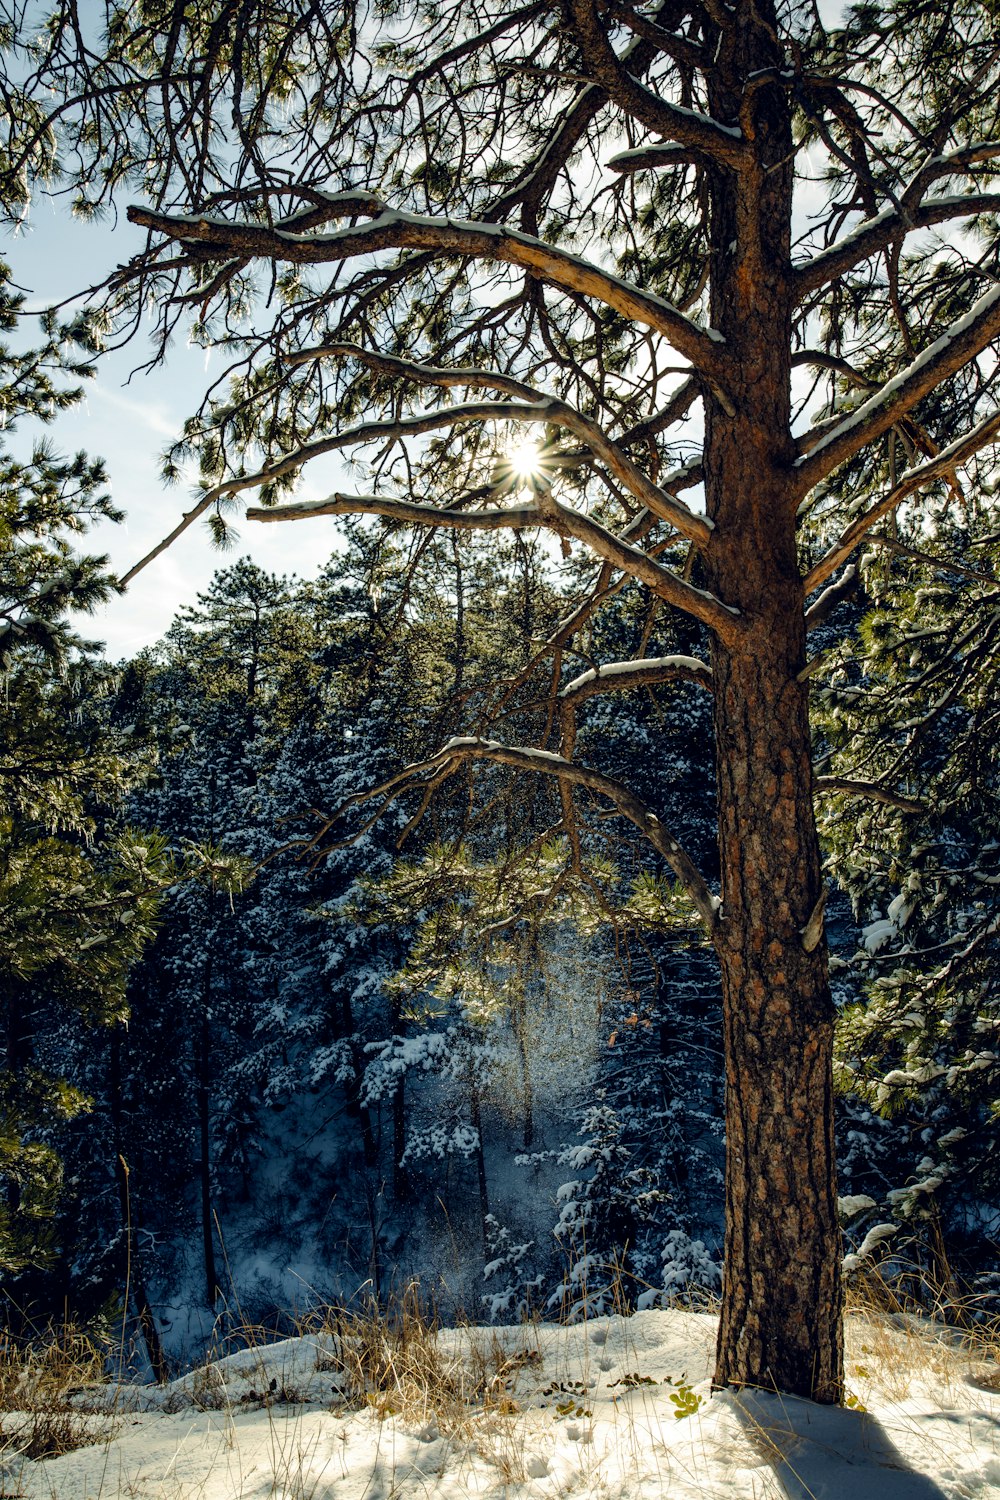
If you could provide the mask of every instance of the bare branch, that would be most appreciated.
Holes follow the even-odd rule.
[[[325,500],[289,502],[278,507],[249,507],[246,519],[267,522],[307,519],[320,515],[377,515],[403,523],[475,530],[520,529],[540,527],[585,543],[593,552],[645,584],[653,593],[705,623],[723,639],[735,640],[743,630],[738,612],[720,602],[715,596],[688,583],[642,551],[588,517],[556,501],[551,495],[541,495],[536,501],[507,507],[468,511],[387,497],[335,494]]]
[[[877,383],[860,373],[848,360],[825,351],[812,349],[805,349],[793,353],[791,362],[793,367],[808,366],[829,371],[839,375],[850,384],[871,390],[877,388]]]
[[[893,538],[871,532],[867,539],[868,543],[877,545],[895,555],[905,557],[942,572],[948,572],[973,582],[982,583],[995,588],[999,580],[981,571],[971,569],[949,559],[936,557],[926,552],[904,545]]]
[[[320,357],[351,357],[379,372],[398,375],[413,382],[445,388],[456,387],[493,389],[536,404],[532,413],[518,415],[514,409],[495,408],[498,416],[521,421],[539,421],[566,428],[587,445],[593,456],[603,461],[640,503],[698,545],[706,545],[713,529],[712,521],[691,511],[668,487],[656,486],[606,434],[599,424],[562,401],[509,376],[483,370],[433,367],[397,357],[378,354],[356,345],[344,343],[324,346],[292,355],[288,362],[295,365]],[[458,421],[465,407],[441,408],[443,414],[453,413]],[[689,477],[685,470],[677,479],[678,486]]]
[[[915,799],[907,797],[877,783],[838,776],[820,776],[815,779],[814,788],[817,793],[847,793],[892,806],[909,813],[918,814],[926,811],[925,805]]]

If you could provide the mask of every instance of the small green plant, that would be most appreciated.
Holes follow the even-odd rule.
[[[556,1412],[558,1416],[567,1417],[592,1417],[592,1410],[574,1402],[571,1398],[570,1400],[562,1402],[556,1404]]]
[[[694,1415],[699,1409],[703,1403],[703,1397],[694,1390],[686,1381],[686,1376],[682,1373],[675,1387],[669,1393],[669,1398],[675,1409],[675,1417],[679,1420]],[[671,1377],[665,1377],[665,1383],[674,1387],[674,1382]]]

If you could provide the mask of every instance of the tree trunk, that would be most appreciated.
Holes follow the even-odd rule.
[[[530,1051],[527,1033],[527,1019],[525,999],[522,990],[511,1007],[511,1019],[518,1052],[521,1076],[523,1117],[522,1141],[524,1150],[530,1150],[534,1143],[535,1126],[534,1117],[534,1095],[530,1061]]]
[[[118,1192],[122,1225],[127,1237],[128,1279],[136,1318],[144,1340],[151,1369],[157,1384],[164,1384],[169,1379],[169,1370],[152,1307],[149,1300],[138,1239],[139,1219],[139,1206],[131,1189],[130,1170],[125,1156],[124,1121],[124,1104],[121,1061],[121,1041],[123,1026],[117,1022],[111,1027],[109,1053],[109,1095],[115,1175]]]
[[[208,1008],[211,991],[211,966],[210,961],[206,972],[205,999],[200,1027],[198,1081],[196,1090],[200,1156],[199,1165],[203,1249],[206,1301],[208,1306],[214,1309],[220,1292],[214,1245],[214,1234],[212,1213],[210,1092],[211,1088],[211,1041],[209,1012]]]
[[[361,1134],[364,1165],[367,1170],[373,1170],[377,1162],[377,1147],[369,1108],[361,1103],[365,1060],[364,1050],[360,1037],[356,1034],[353,1013],[349,994],[345,986],[341,999],[341,1033],[350,1049],[352,1061],[352,1073],[345,1085],[345,1108],[347,1113],[358,1122]]]
[[[489,1260],[487,1221],[491,1211],[490,1206],[483,1137],[480,1094],[476,1082],[470,1082],[470,1112],[471,1122],[477,1136],[476,1159],[477,1181],[480,1206],[480,1217],[484,1262]]]
[[[808,953],[801,937],[821,891],[818,847],[812,814],[809,739],[803,691],[783,663],[775,629],[753,654],[715,652],[718,734],[718,768],[723,900],[718,947],[722,968],[726,1070],[726,1265],[716,1378],[719,1384],[753,1384],[827,1401],[839,1400],[842,1380],[839,1268],[841,1250],[836,1201],[832,1076],[833,1009],[828,986],[825,941]]]
[[[721,961],[727,1090],[726,1259],[716,1384],[762,1386],[833,1403],[842,1393],[840,1237],[836,1206],[832,1073],[833,1012],[823,931],[802,937],[811,916],[821,917],[821,870],[813,807],[807,684],[799,679],[805,660],[804,601],[795,541],[796,505],[791,428],[791,119],[789,98],[779,82],[757,82],[763,70],[781,67],[781,57],[767,23],[774,11],[763,3],[736,7],[737,22],[721,33],[710,110],[717,120],[739,122],[754,159],[753,171],[712,173],[712,318],[734,356],[729,389],[706,394],[706,510],[718,527],[705,554],[710,587],[740,613],[741,629],[712,646],[722,903],[715,944]]]
[[[405,1161],[406,1137],[405,1075],[401,1075],[393,1091],[392,1098],[393,1144],[393,1193],[395,1201],[399,1204],[409,1202],[411,1195],[411,1186],[409,1174]]]

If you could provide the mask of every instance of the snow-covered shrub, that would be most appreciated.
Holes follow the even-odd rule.
[[[563,1279],[546,1301],[549,1308],[560,1308],[565,1317],[596,1316],[632,1305],[634,1298],[628,1255],[635,1243],[640,1226],[649,1219],[659,1198],[647,1169],[635,1167],[629,1149],[622,1143],[622,1127],[617,1113],[598,1092],[598,1102],[582,1111],[580,1122],[582,1141],[561,1151],[556,1163],[580,1174],[563,1182],[556,1193],[560,1209],[554,1233],[570,1260]]]
[[[485,1219],[488,1260],[483,1271],[483,1281],[494,1281],[494,1289],[480,1297],[491,1321],[508,1323],[527,1319],[538,1304],[544,1283],[544,1276],[540,1273],[529,1275],[532,1265],[531,1252],[536,1248],[533,1240],[517,1242],[510,1230],[491,1213]]]
[[[662,1243],[660,1287],[648,1289],[639,1296],[636,1306],[640,1309],[663,1305],[673,1299],[690,1293],[696,1288],[711,1291],[717,1290],[721,1284],[721,1264],[712,1255],[703,1240],[692,1237],[681,1228],[674,1228],[667,1233]]]

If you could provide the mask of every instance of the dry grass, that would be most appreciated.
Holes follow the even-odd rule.
[[[446,1436],[466,1428],[471,1416],[512,1414],[519,1409],[514,1395],[520,1371],[538,1361],[537,1350],[530,1347],[531,1325],[525,1325],[528,1336],[523,1347],[512,1353],[499,1331],[462,1329],[442,1340],[440,1325],[433,1311],[422,1303],[415,1283],[406,1289],[396,1309],[386,1312],[373,1303],[358,1310],[328,1309],[311,1320],[306,1332],[324,1335],[331,1352],[323,1357],[319,1368],[338,1374],[342,1401],[353,1408],[371,1407],[380,1417],[400,1415],[409,1423],[435,1425]]]
[[[977,1296],[962,1296],[954,1285],[947,1296],[915,1267],[892,1264],[891,1276],[875,1268],[850,1281],[847,1299],[847,1386],[863,1400],[877,1369],[879,1390],[895,1402],[907,1399],[915,1385],[938,1390],[946,1397],[955,1386],[971,1381],[987,1390],[1000,1390],[1000,1316],[984,1307]]]
[[[106,1439],[113,1429],[109,1419],[81,1411],[71,1400],[82,1391],[103,1385],[107,1349],[95,1337],[71,1322],[36,1330],[24,1339],[16,1339],[7,1331],[0,1333],[0,1439],[6,1456],[13,1454],[32,1460],[54,1457]]]

